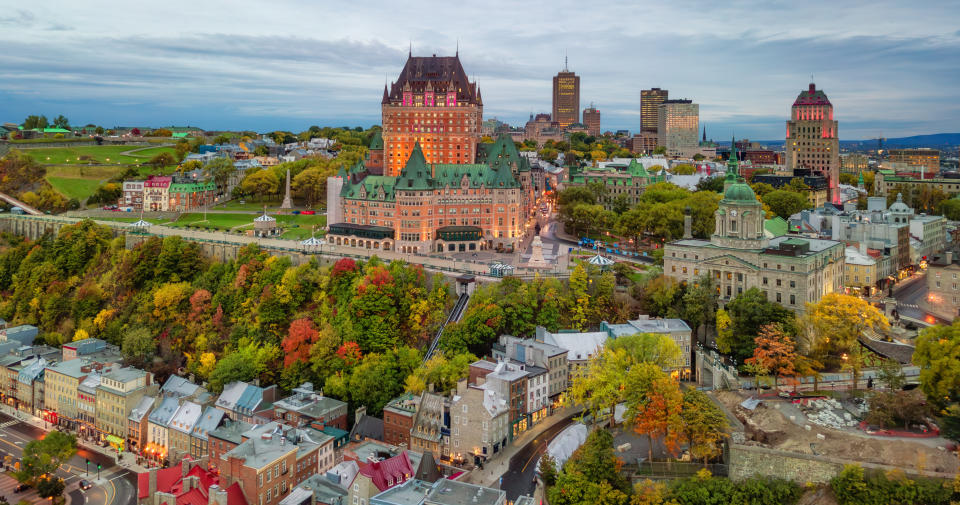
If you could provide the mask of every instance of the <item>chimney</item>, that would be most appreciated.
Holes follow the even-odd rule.
[[[691,209],[688,205],[684,210],[684,218],[683,239],[692,239],[692,220]]]
[[[946,261],[947,265],[951,265],[953,262],[953,251],[946,251]]]
[[[435,386],[433,383],[429,383],[431,384],[428,384],[428,389],[429,393],[434,393],[435,391]]]
[[[215,484],[211,484],[208,490],[208,505],[216,505],[216,493],[220,490],[219,485]]]
[[[364,406],[360,406],[362,407],[358,407],[355,411],[355,424],[363,417],[366,415],[366,407]]]
[[[149,495],[153,496],[157,491],[157,468],[151,468],[148,473],[148,485]]]
[[[216,505],[228,505],[228,494],[226,489],[219,489],[215,494]],[[210,494],[213,495],[213,493]]]

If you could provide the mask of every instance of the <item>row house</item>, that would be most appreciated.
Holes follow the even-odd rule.
[[[170,459],[174,461],[178,460],[191,453],[192,442],[191,435],[202,413],[202,406],[189,401],[183,401],[174,415],[171,419],[168,426],[169,448]]]
[[[216,407],[224,411],[231,420],[238,420],[253,424],[258,424],[262,422],[265,415],[269,416],[272,409],[272,404],[276,401],[277,389],[275,385],[264,388],[254,384],[250,384],[238,381],[226,385],[215,403]]]
[[[315,391],[312,383],[307,382],[293,390],[292,396],[273,402],[273,418],[286,424],[294,426],[307,426],[313,423],[321,423],[325,426],[330,426],[342,430],[346,430],[347,424],[347,403],[323,395],[322,391]]]
[[[226,413],[212,406],[206,406],[196,423],[191,433],[191,442],[190,455],[196,458],[205,457],[209,455],[209,433],[217,429],[224,421]]]
[[[139,402],[143,396],[157,393],[157,386],[152,383],[152,373],[131,367],[115,367],[108,370],[102,371],[100,384],[97,389],[96,400],[96,428],[102,439],[106,441],[119,450],[125,450],[126,446],[128,419],[130,412]]]
[[[440,395],[425,391],[421,395],[409,435],[410,448],[416,451],[432,453],[436,458],[449,459],[449,451],[450,435],[447,418],[448,400]]]
[[[384,434],[383,441],[391,445],[411,447],[411,431],[416,415],[419,398],[411,393],[405,393],[389,402],[383,409],[383,416]]]
[[[507,361],[513,364],[523,364],[529,367],[538,367],[546,370],[547,376],[547,390],[546,395],[552,406],[560,402],[569,385],[568,366],[568,353],[566,349],[534,339],[525,339],[509,335],[501,335],[497,343],[493,344],[492,357],[498,361]],[[537,385],[528,388],[528,401],[533,402],[536,395],[530,394],[537,389]]]
[[[508,400],[499,390],[488,383],[479,384],[469,383],[467,379],[462,379],[458,384],[450,404],[451,459],[456,462],[471,462],[476,465],[495,457],[508,445],[510,429],[509,415],[510,407]]]
[[[128,418],[127,438],[129,451],[134,452],[143,453],[147,447],[148,441],[148,419],[157,401],[157,397],[144,396],[137,405],[132,409]]]
[[[18,367],[16,396],[20,410],[28,412],[35,416],[42,417],[50,422],[50,416],[47,412],[44,400],[45,388],[44,376],[47,363],[44,358],[36,358],[24,362]]]
[[[241,435],[243,442],[220,456],[219,460],[212,462],[219,471],[222,484],[229,485],[238,482],[247,500],[252,503],[271,505],[278,503],[289,493],[291,489],[315,474],[325,472],[334,466],[333,438],[313,428],[297,428],[274,422],[270,422],[256,427]]]
[[[101,373],[97,370],[92,370],[81,382],[78,387],[77,410],[77,429],[81,437],[86,438],[94,438],[96,434],[96,403],[97,391],[101,382]]]

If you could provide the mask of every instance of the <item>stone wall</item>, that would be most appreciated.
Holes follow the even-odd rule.
[[[927,471],[919,472],[915,469],[910,469],[887,465],[865,463],[849,460],[782,451],[763,447],[731,443],[728,448],[729,454],[729,478],[737,480],[753,477],[774,477],[792,480],[801,484],[806,482],[825,483],[840,473],[846,464],[855,464],[867,469],[874,469],[880,471],[899,470],[909,475],[921,475],[925,477],[944,479],[951,479],[955,476],[947,473]]]

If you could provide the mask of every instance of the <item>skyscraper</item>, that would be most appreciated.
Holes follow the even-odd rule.
[[[699,131],[699,105],[687,99],[680,100],[664,100],[659,106],[658,113],[657,144],[666,148],[668,155],[686,157],[692,156],[699,151],[698,135]]]
[[[457,164],[473,163],[481,136],[482,111],[483,105],[480,91],[475,82],[470,82],[457,55],[450,57],[414,57],[410,54],[398,80],[384,89],[382,104],[384,163],[383,175],[397,176],[412,153],[415,143],[419,142],[426,162],[432,164],[442,163]]]
[[[838,123],[833,116],[833,106],[823,91],[815,89],[815,83],[810,83],[808,90],[801,92],[793,104],[791,110],[791,117],[786,123],[786,169],[794,174],[798,170],[805,170],[809,173],[826,177],[829,183],[829,199],[832,203],[840,204],[838,183],[840,165],[839,156]]]
[[[668,99],[668,91],[657,88],[650,88],[652,89],[641,90],[641,131],[656,132],[658,128],[659,121],[658,117],[660,104]]]
[[[569,71],[566,60],[564,70],[558,73],[553,79],[553,97],[552,120],[559,123],[560,128],[565,128],[571,124],[580,122],[579,118],[580,90],[580,77],[574,73]]]
[[[582,121],[587,129],[589,135],[596,136],[601,135],[601,116],[600,111],[592,106],[583,110],[583,117]]]

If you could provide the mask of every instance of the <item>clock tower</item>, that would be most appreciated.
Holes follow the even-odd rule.
[[[763,229],[764,214],[761,204],[753,190],[739,174],[739,166],[735,144],[732,140],[730,159],[727,165],[724,188],[724,195],[715,214],[715,230],[710,242],[718,246],[742,249],[766,249],[769,245],[769,240],[765,237]]]

